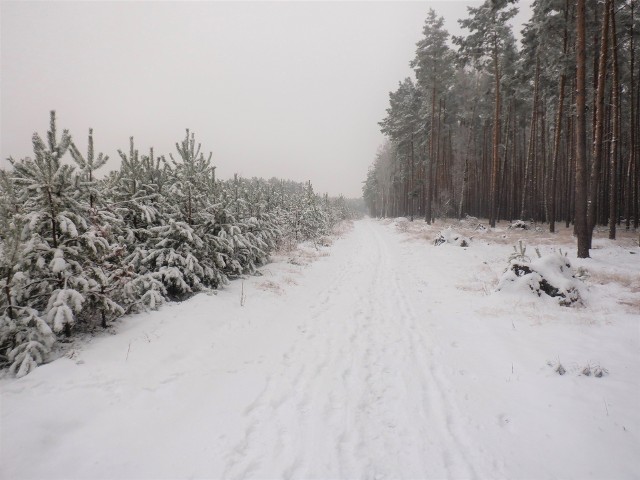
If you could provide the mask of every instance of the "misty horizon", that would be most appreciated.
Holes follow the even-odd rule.
[[[153,148],[157,155],[175,154],[175,143],[181,141],[188,127],[206,154],[211,151],[220,178],[228,178],[235,173],[245,177],[284,178],[296,181],[311,181],[318,192],[359,198],[368,167],[384,139],[377,124],[385,115],[389,92],[395,89],[400,78],[414,75],[409,65],[429,7],[443,15],[450,34],[461,34],[457,19],[466,17],[466,7],[480,2],[319,3],[234,3],[76,2],[64,3],[2,2],[2,59],[1,156],[3,166],[10,155],[17,160],[32,155],[31,136],[35,132],[43,135],[48,126],[49,110],[57,110],[58,129],[68,129],[81,152],[86,149],[88,129],[93,127],[96,150],[111,157],[101,173],[119,168],[118,148],[127,152],[131,135],[141,155]]]

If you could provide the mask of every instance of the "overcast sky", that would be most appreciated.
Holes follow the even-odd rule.
[[[257,2],[13,2],[2,0],[0,4],[1,38],[0,158],[30,156],[33,131],[45,136],[50,109],[56,109],[59,129],[69,128],[80,151],[85,151],[88,128],[93,127],[96,149],[112,157],[105,169],[118,169],[117,148],[128,150],[128,138],[134,135],[137,148],[145,154],[152,145],[157,153],[175,152],[174,143],[184,137],[184,128],[191,128],[207,153],[211,150],[221,178],[238,173],[243,176],[281,177],[299,181],[311,180],[317,192],[352,197],[361,196],[361,183],[382,139],[378,125],[388,105],[388,94],[403,78],[412,74],[408,64],[413,55],[429,7],[445,17],[449,33],[460,34],[456,19],[466,17],[466,7],[481,2]],[[529,19],[528,9],[517,17],[518,24]]]

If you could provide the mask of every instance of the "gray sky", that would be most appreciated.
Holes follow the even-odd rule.
[[[192,129],[206,151],[211,151],[220,176],[226,178],[235,173],[245,176],[279,177],[300,181],[311,180],[317,192],[356,197],[361,195],[361,184],[383,138],[377,124],[385,115],[389,91],[396,89],[399,81],[412,74],[408,64],[414,53],[429,6],[445,17],[449,33],[460,34],[456,19],[466,17],[466,6],[481,2],[446,1],[382,2],[20,2],[1,0],[0,7],[1,37],[0,158],[30,156],[32,132],[47,133],[49,110],[56,109],[59,129],[69,128],[80,151],[85,151],[88,128],[93,127],[96,149],[112,157],[104,170],[118,168],[117,148],[128,150],[128,136],[135,136],[136,146],[143,154],[153,145],[157,154],[175,153],[175,142],[183,139],[185,127]],[[520,13],[517,22],[528,21],[528,11]]]

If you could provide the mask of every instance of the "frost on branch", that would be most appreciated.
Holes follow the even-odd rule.
[[[84,298],[80,293],[73,289],[66,288],[54,291],[49,300],[47,308],[47,320],[53,328],[54,332],[58,333],[66,329],[68,331],[71,326],[75,323],[75,317],[74,312],[76,313],[81,311]]]
[[[55,336],[47,323],[32,308],[18,309],[19,313],[15,320],[6,315],[0,316],[0,366],[8,365],[10,374],[20,377],[25,376],[38,366],[48,360],[55,341]]]

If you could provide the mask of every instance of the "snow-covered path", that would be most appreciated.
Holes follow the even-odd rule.
[[[495,274],[484,261],[494,250],[435,248],[407,240],[390,226],[366,219],[331,247],[330,254],[305,267],[279,262],[263,268],[264,276],[233,283],[214,296],[199,295],[186,302],[126,319],[115,336],[106,335],[19,380],[2,380],[0,478],[457,478],[632,478],[639,472],[637,454],[640,419],[634,404],[640,390],[634,368],[638,366],[637,315],[617,316],[615,326],[601,328],[596,337],[581,323],[582,313],[562,313],[571,320],[561,329],[545,322],[544,312],[531,323],[531,307],[522,318],[470,287]],[[559,377],[545,363],[557,355],[594,355],[602,341],[619,357],[609,360],[608,368],[621,365],[613,378]],[[605,325],[613,322],[604,311],[599,313]]]
[[[455,408],[433,366],[433,341],[428,338],[428,316],[415,313],[424,309],[424,300],[419,301],[399,255],[393,251],[398,238],[370,222],[359,222],[352,236],[333,253],[331,263],[319,267],[327,284],[307,290],[309,313],[299,317],[299,335],[282,355],[282,360],[267,377],[265,389],[245,411],[249,418],[246,434],[234,448],[223,476],[243,478],[247,476],[344,478],[434,477],[470,477],[475,473],[455,432]]]

